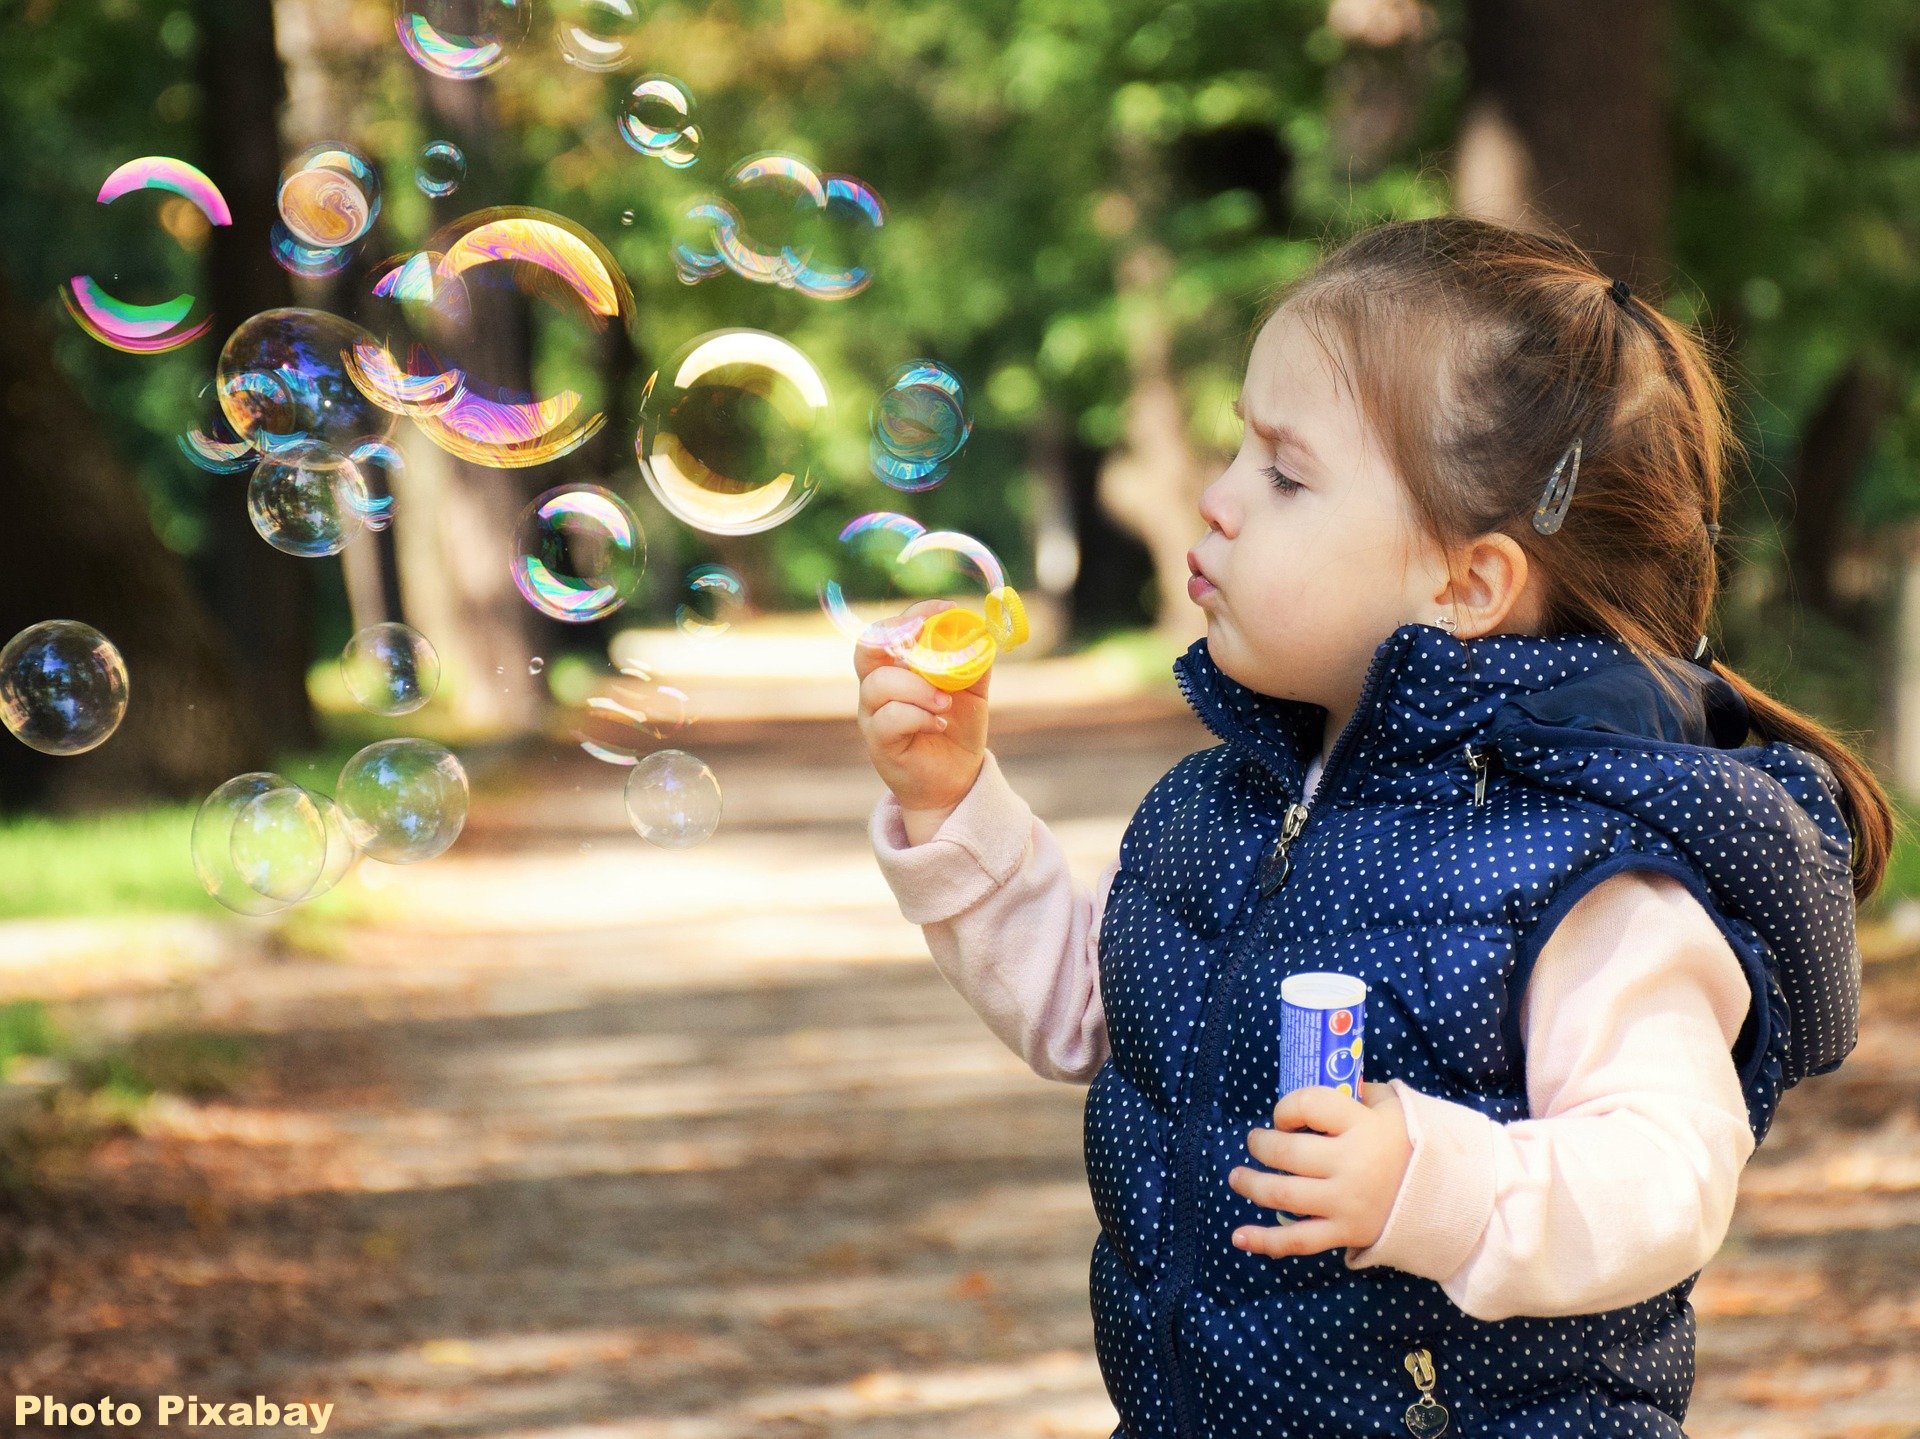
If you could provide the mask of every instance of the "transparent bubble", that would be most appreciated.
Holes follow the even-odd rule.
[[[313,441],[265,455],[256,467],[248,485],[247,509],[255,530],[273,547],[294,556],[311,558],[337,554],[365,528],[371,503],[359,469],[349,457]]]
[[[747,534],[768,530],[797,514],[813,498],[818,482],[814,472],[814,448],[830,409],[826,383],[811,360],[787,340],[760,330],[730,329],[703,336],[684,349],[646,382],[635,450],[650,489],[671,514],[694,528],[717,534]]]
[[[614,493],[600,486],[574,485],[549,490],[527,505],[516,524],[510,572],[522,596],[539,611],[557,620],[580,623],[601,619],[623,605],[636,589],[644,571],[647,551],[645,535],[630,507]]]
[[[78,325],[94,339],[124,353],[155,354],[173,350],[192,342],[211,328],[212,316],[193,317],[197,302],[192,294],[182,294],[153,305],[132,304],[115,297],[88,275],[75,275],[60,286],[61,301]],[[222,193],[204,173],[182,160],[155,156],[131,160],[116,168],[103,183],[96,198],[104,206],[136,190],[153,189],[180,196],[195,207],[211,226],[230,226],[232,216]]]
[[[466,178],[467,160],[459,146],[449,141],[433,141],[423,148],[416,169],[416,186],[430,198],[442,198],[453,193]]]
[[[91,626],[71,620],[46,620],[18,632],[0,652],[0,719],[11,733],[31,748],[50,755],[75,755],[102,745],[116,730],[124,717],[129,697],[129,675],[119,651],[105,636]]]
[[[594,355],[612,327],[633,328],[633,296],[624,275],[601,241],[573,222],[546,211],[502,206],[463,217],[434,236],[427,249],[382,271],[373,295],[387,307],[379,324],[385,342],[370,337],[352,350],[349,372],[368,400],[388,413],[408,415],[434,444],[471,463],[495,467],[523,467],[549,462],[584,445],[606,423],[605,396],[592,397],[571,386],[598,373],[591,364],[565,367],[566,383],[542,393],[525,391],[519,380],[499,373],[501,326],[527,323],[535,329],[535,352]]]
[[[257,798],[290,788],[289,782],[272,772],[252,772],[232,778],[216,788],[198,807],[189,845],[195,872],[207,894],[225,907],[241,914],[261,916],[285,909],[290,901],[269,896],[249,885],[235,864],[233,839],[239,815]]]
[[[434,646],[418,631],[403,623],[389,622],[366,627],[355,634],[343,649],[340,661],[343,683],[358,704],[376,714],[395,716],[418,710],[433,698],[441,679],[441,664]]]
[[[722,804],[720,785],[710,768],[697,757],[682,750],[664,749],[644,757],[631,771],[625,787],[625,802],[631,825],[641,837],[663,848],[687,848],[704,842],[713,836],[720,819]]]
[[[697,566],[688,572],[683,587],[683,598],[676,608],[676,624],[681,631],[700,639],[716,638],[726,633],[745,606],[745,587],[738,576],[723,566],[708,564]]]
[[[350,501],[360,508],[367,529],[383,532],[391,524],[395,502],[394,482],[406,469],[405,459],[397,447],[387,440],[369,440],[355,447],[348,456],[358,470],[364,483],[361,489],[350,493]]]
[[[911,492],[929,489],[945,478],[949,465],[970,436],[971,426],[964,389],[953,372],[930,360],[915,360],[894,370],[872,410],[870,460],[873,473],[893,488]]]
[[[543,672],[545,667],[545,661],[543,657],[535,656],[529,660],[528,670],[529,676],[537,676]]]
[[[316,441],[344,454],[367,439],[385,437],[393,427],[394,416],[371,403],[347,375],[346,358],[357,345],[371,343],[372,337],[357,325],[322,311],[292,307],[261,312],[238,326],[223,347],[216,372],[216,388],[221,408],[234,434],[265,454]]]
[[[891,578],[891,568],[905,545],[928,532],[923,525],[909,516],[887,510],[861,515],[844,526],[838,537],[847,552],[849,569],[864,565]],[[868,637],[868,626],[856,616],[846,601],[841,581],[831,577],[821,583],[819,594],[824,611],[844,636],[857,641]],[[917,632],[917,622],[903,622],[907,630]]]
[[[379,174],[367,157],[349,146],[325,144],[307,148],[284,168],[277,193],[278,216],[288,232],[302,244],[323,251],[353,245],[367,234],[380,213],[382,200]]]
[[[441,854],[456,840],[465,823],[469,793],[466,772],[451,752],[434,742],[403,737],[370,744],[348,760],[341,772],[334,797],[345,814],[351,838],[367,854],[386,863],[411,863]]]
[[[258,457],[250,445],[236,436],[218,405],[214,384],[208,383],[198,394],[200,418],[194,426],[176,438],[180,450],[196,467],[211,473],[230,474],[244,472],[253,466]]]
[[[638,152],[662,160],[673,168],[686,168],[697,159],[701,136],[698,126],[691,122],[692,102],[684,83],[671,77],[652,74],[636,82],[623,105],[619,128],[623,139]]]
[[[636,765],[643,755],[684,731],[692,722],[690,699],[683,689],[663,681],[643,664],[629,660],[587,700],[575,723],[575,736],[583,751],[602,762],[620,766]]]
[[[602,72],[619,69],[630,60],[643,9],[637,0],[558,0],[556,30],[563,57],[571,64],[587,71]]]
[[[749,157],[736,164],[727,177],[728,205],[735,222],[716,226],[715,241],[726,266],[747,280],[789,286],[808,263],[818,232],[818,223],[828,204],[825,181],[809,164],[793,155],[770,153]]]
[[[626,227],[630,227],[635,224],[637,217],[636,212],[630,208],[622,212],[621,219],[621,224]]]
[[[233,870],[247,886],[267,898],[290,904],[306,896],[317,882],[326,864],[328,840],[325,822],[313,799],[301,787],[290,785],[268,789],[246,801],[234,814],[228,839]]]
[[[396,29],[403,50],[421,67],[444,78],[465,81],[479,78],[500,69],[528,33],[531,22],[531,0],[397,0]]]
[[[670,254],[678,277],[683,283],[691,285],[725,272],[728,264],[721,251],[720,233],[738,228],[741,222],[736,212],[726,203],[703,197],[691,203],[676,216]]]
[[[302,898],[311,900],[331,890],[350,871],[360,854],[342,809],[329,797],[308,789],[307,794],[319,811],[327,836],[325,856],[319,876]]]
[[[876,190],[862,181],[842,174],[823,177],[825,209],[808,260],[793,274],[791,287],[814,298],[829,300],[846,299],[867,289],[873,278],[871,255],[874,234],[884,227],[887,212]],[[840,263],[834,263],[827,258],[830,248]]]

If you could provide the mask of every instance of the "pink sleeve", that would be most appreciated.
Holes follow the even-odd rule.
[[[1100,915],[1119,862],[1108,865],[1090,895],[1075,886],[1058,842],[1004,777],[991,750],[972,788],[931,839],[910,847],[898,801],[888,792],[873,812],[869,831],[879,865],[907,920],[920,925],[938,970],[997,1036],[1042,1077],[1086,1084],[1108,1054],[1106,1022],[1098,987],[1098,932]]]
[[[1568,910],[1540,953],[1521,1006],[1531,1118],[1503,1125],[1466,1106],[1419,1093],[1395,1079],[1414,1152],[1384,1230],[1374,1245],[1346,1252],[1349,1268],[1386,1264],[1439,1282],[1460,1309],[1479,1319],[1595,1312],[1648,1299],[1702,1267],[1725,1239],[1739,1176],[1755,1145],[1731,1052],[1750,1004],[1750,987],[1737,957],[1709,914],[1677,879],[1656,873],[1627,871],[1603,881]]]

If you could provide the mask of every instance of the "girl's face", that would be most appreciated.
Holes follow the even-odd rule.
[[[1303,323],[1282,309],[1265,325],[1253,348],[1237,409],[1246,423],[1241,446],[1226,471],[1203,492],[1198,509],[1208,528],[1188,558],[1196,572],[1189,591],[1207,617],[1209,654],[1222,671],[1257,692],[1326,706],[1331,716],[1327,742],[1354,709],[1370,661],[1381,642],[1402,624],[1451,613],[1447,571],[1440,550],[1421,538],[1401,483],[1365,425],[1360,409]]]

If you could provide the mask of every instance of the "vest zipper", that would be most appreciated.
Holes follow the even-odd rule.
[[[1292,863],[1290,851],[1292,845],[1306,823],[1309,811],[1305,805],[1295,802],[1289,806],[1284,818],[1282,831],[1274,846],[1263,859],[1259,871],[1258,892],[1261,898],[1267,898],[1286,880],[1291,871]]]
[[[1473,744],[1469,743],[1465,746],[1464,753],[1468,768],[1475,778],[1473,805],[1477,807],[1484,803],[1488,777],[1491,765],[1487,755]]]

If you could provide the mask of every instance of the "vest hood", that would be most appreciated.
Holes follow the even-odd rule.
[[[1356,710],[1331,751],[1313,804],[1351,798],[1400,769],[1451,765],[1469,742],[1479,745],[1508,780],[1617,810],[1666,834],[1691,860],[1709,888],[1703,898],[1767,942],[1792,1016],[1786,1084],[1836,1068],[1856,1042],[1860,969],[1848,833],[1833,772],[1821,758],[1785,742],[1748,745],[1748,708],[1731,683],[1706,667],[1674,657],[1667,665],[1682,694],[1678,705],[1662,693],[1649,666],[1622,643],[1606,635],[1454,637],[1436,626],[1414,623],[1397,628],[1375,651]],[[1319,705],[1259,694],[1220,671],[1202,638],[1173,664],[1182,692],[1210,730],[1292,800],[1300,796],[1308,763],[1321,744],[1328,710]]]

